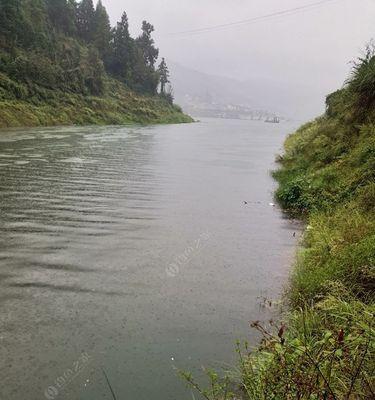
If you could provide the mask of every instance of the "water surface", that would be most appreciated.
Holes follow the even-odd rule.
[[[270,205],[275,185],[269,174],[286,134],[292,130],[291,125],[229,120],[205,120],[197,124],[142,127],[71,127],[0,131],[0,398],[8,400],[72,399],[95,400],[112,399],[103,372],[104,368],[119,399],[154,400],[190,399],[191,395],[176,375],[176,368],[196,370],[202,365],[227,365],[235,362],[234,343],[237,338],[253,338],[248,321],[267,318],[260,304],[264,297],[276,298],[286,279],[296,239],[292,236],[297,227],[283,217],[279,209]]]

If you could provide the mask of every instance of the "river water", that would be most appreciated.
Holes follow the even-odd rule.
[[[268,318],[262,306],[262,298],[276,298],[287,278],[296,243],[293,233],[298,228],[285,218],[277,207],[272,206],[275,185],[269,173],[274,166],[273,161],[292,125],[245,121],[211,119],[193,124],[143,127],[68,127],[0,131],[0,400],[74,399],[85,400],[113,399],[106,380],[105,373],[118,399],[143,400],[191,400],[191,394],[176,375],[176,369],[199,371],[201,366],[227,366],[235,363],[234,344],[237,339],[256,340],[249,328],[249,321]]]

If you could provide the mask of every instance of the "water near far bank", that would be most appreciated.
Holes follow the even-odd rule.
[[[197,370],[202,365],[219,365],[236,362],[233,350],[235,339],[252,337],[248,321],[267,318],[260,304],[265,297],[277,298],[287,278],[297,239],[292,236],[299,226],[285,218],[277,207],[271,206],[275,184],[269,172],[286,136],[295,127],[290,123],[271,124],[255,121],[207,119],[194,124],[140,127],[76,127],[46,128],[0,131],[0,201],[1,205],[0,272],[0,398],[10,400],[70,399],[91,400],[112,399],[102,372],[104,368],[119,399],[156,400],[190,399],[191,395],[176,375],[175,368]]]

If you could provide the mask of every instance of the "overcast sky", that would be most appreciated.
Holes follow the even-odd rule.
[[[243,80],[261,77],[277,82],[309,85],[323,93],[327,93],[339,87],[347,76],[350,67],[349,63],[375,34],[375,0],[335,0],[308,10],[263,20],[255,23],[212,31],[208,33],[179,36],[171,33],[208,27],[256,17],[317,2],[317,0],[126,0],[103,0],[113,24],[119,19],[123,10],[127,11],[132,33],[137,33],[142,20],[146,19],[156,27],[155,37],[162,56],[193,69]]]

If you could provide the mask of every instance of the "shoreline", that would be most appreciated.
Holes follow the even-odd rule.
[[[84,125],[120,125],[132,123],[148,124],[175,123],[184,123],[193,122],[192,118],[184,113],[178,105],[172,104],[159,95],[150,95],[140,94],[129,89],[126,85],[115,79],[107,77],[105,83],[105,89],[102,95],[96,96],[43,87],[37,84],[29,86],[25,83],[13,81],[0,73],[0,89],[6,90],[0,97],[0,128],[53,126]],[[18,87],[17,92],[12,86]],[[5,81],[8,86],[3,87]]]
[[[145,110],[138,111],[132,107],[127,110],[122,102],[110,100],[111,105],[100,108],[100,104],[109,100],[101,98],[93,99],[87,99],[83,98],[78,100],[80,112],[74,106],[62,104],[56,107],[46,102],[36,106],[27,102],[17,101],[0,101],[0,129],[17,128],[59,126],[76,126],[93,125],[98,126],[113,125],[142,124],[146,125],[157,124],[190,123],[195,121],[192,118],[181,111],[178,106],[161,104],[159,100],[151,98],[146,100],[148,108]],[[98,101],[99,105],[88,107],[88,102]]]

